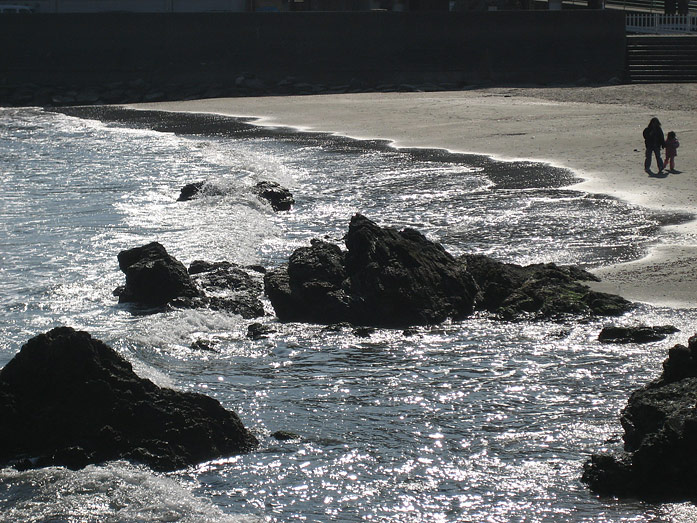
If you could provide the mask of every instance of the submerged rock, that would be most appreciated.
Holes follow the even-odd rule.
[[[188,184],[183,187],[180,192],[180,196],[178,197],[177,201],[188,201],[192,199],[200,193],[206,183],[202,181]]]
[[[206,181],[200,181],[185,185],[181,190],[177,201],[188,201],[194,199],[202,193],[204,193],[210,196],[224,194],[223,190]]]
[[[236,414],[223,408],[218,401],[204,395],[162,388],[134,373],[130,364],[111,348],[87,334],[68,327],[60,327],[32,338],[0,372],[0,463],[26,467],[61,465],[76,469],[91,463],[122,459],[143,463],[157,470],[174,470],[215,458],[250,451],[258,445],[256,438],[245,428]]]
[[[253,191],[261,198],[267,200],[275,211],[287,211],[291,209],[295,202],[295,201],[290,191],[275,182],[269,181],[261,181],[256,184]]]
[[[145,246],[123,251],[118,256],[120,268],[126,275],[126,285],[115,290],[114,294],[119,295],[119,303],[130,302],[150,307],[207,308],[239,314],[247,319],[265,315],[263,305],[259,299],[262,292],[261,276],[253,269],[246,270],[240,266],[227,262],[210,263],[202,261],[194,261],[188,271],[183,264],[170,255],[161,244],[154,242]]]
[[[610,325],[604,327],[599,334],[598,338],[600,342],[609,343],[648,343],[663,340],[669,335],[679,331],[680,330],[671,325],[655,326],[647,326],[643,325],[633,326],[620,326]]]
[[[346,322],[359,325],[392,326],[437,323],[449,317],[464,317],[472,311],[477,288],[464,266],[437,244],[430,241],[413,229],[398,231],[392,228],[382,228],[358,213],[351,220],[345,240],[348,251],[344,252],[338,246],[314,239],[309,247],[298,248],[291,256],[287,265],[268,272],[264,278],[265,289],[281,321],[303,321],[327,324]]]
[[[668,357],[663,364],[664,370],[660,378],[651,382],[631,395],[620,419],[624,432],[624,450],[616,453],[607,452],[593,455],[585,465],[582,479],[591,489],[599,494],[636,497],[661,501],[691,500],[697,497],[697,411],[697,335],[688,340],[688,346],[678,344],[671,348]]]

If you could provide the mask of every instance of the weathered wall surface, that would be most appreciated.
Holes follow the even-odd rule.
[[[25,84],[82,87],[125,81],[139,81],[154,86],[193,84],[234,85],[243,73],[259,78],[267,88],[290,76],[299,82],[339,85],[357,81],[371,85],[383,83],[453,83],[457,84],[506,83],[571,83],[583,80],[602,82],[623,75],[625,58],[624,16],[621,12],[587,11],[435,12],[394,13],[390,12],[230,13],[158,14],[139,13],[14,15],[0,17],[0,88]]]

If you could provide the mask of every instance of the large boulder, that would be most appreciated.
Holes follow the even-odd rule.
[[[449,317],[460,318],[472,312],[477,288],[464,266],[437,244],[430,241],[413,229],[398,231],[392,228],[383,228],[358,213],[351,220],[345,240],[347,251],[342,251],[338,246],[317,240],[311,241],[311,246],[298,249],[290,256],[289,264],[267,273],[264,283],[266,291],[281,321],[304,321],[328,324],[346,321],[360,325],[393,326],[439,323]]]
[[[148,307],[207,308],[239,314],[248,319],[265,315],[263,305],[259,299],[262,292],[261,277],[254,277],[255,269],[246,269],[226,261],[213,263],[198,260],[193,262],[188,270],[184,265],[166,251],[157,241],[147,245],[121,252],[118,256],[120,268],[126,275],[126,285],[118,288],[114,292],[119,298],[120,303],[131,302]]]
[[[582,269],[572,266],[559,266],[553,263],[535,264],[525,266],[497,261],[487,256],[466,254],[460,258],[478,285],[481,293],[477,308],[492,312],[504,319],[533,318],[537,319],[552,318],[570,314],[583,315],[618,316],[628,311],[633,306],[630,302],[619,296],[593,291],[582,281],[597,281],[597,277]]]
[[[163,306],[174,298],[199,296],[200,293],[191,280],[185,266],[173,257],[169,255],[163,246],[155,241],[144,246],[123,251],[118,254],[119,267],[126,274],[126,284],[115,291],[119,298],[119,302],[134,302],[149,306]]]
[[[653,500],[694,500],[697,496],[697,393],[697,335],[689,339],[687,346],[679,344],[670,349],[661,377],[633,393],[621,414],[620,420],[624,431],[624,448],[620,451],[594,454],[584,467],[583,481],[595,492],[607,495],[636,497]]]
[[[61,465],[74,468],[115,459],[125,459],[146,464],[157,470],[174,470],[215,458],[250,451],[258,445],[256,438],[245,428],[236,414],[223,408],[215,399],[199,394],[162,388],[134,373],[130,364],[111,348],[87,334],[68,327],[60,327],[32,338],[0,372],[0,464],[22,467]]]

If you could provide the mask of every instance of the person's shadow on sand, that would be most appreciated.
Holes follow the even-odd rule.
[[[665,178],[667,177],[669,173],[667,171],[663,171],[656,173],[648,169],[646,171],[649,177],[660,178]]]

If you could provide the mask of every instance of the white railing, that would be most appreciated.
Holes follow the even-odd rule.
[[[662,34],[681,34],[690,33],[697,34],[697,15],[667,15],[655,13],[628,13],[626,16],[626,28],[627,32],[639,33]]]

